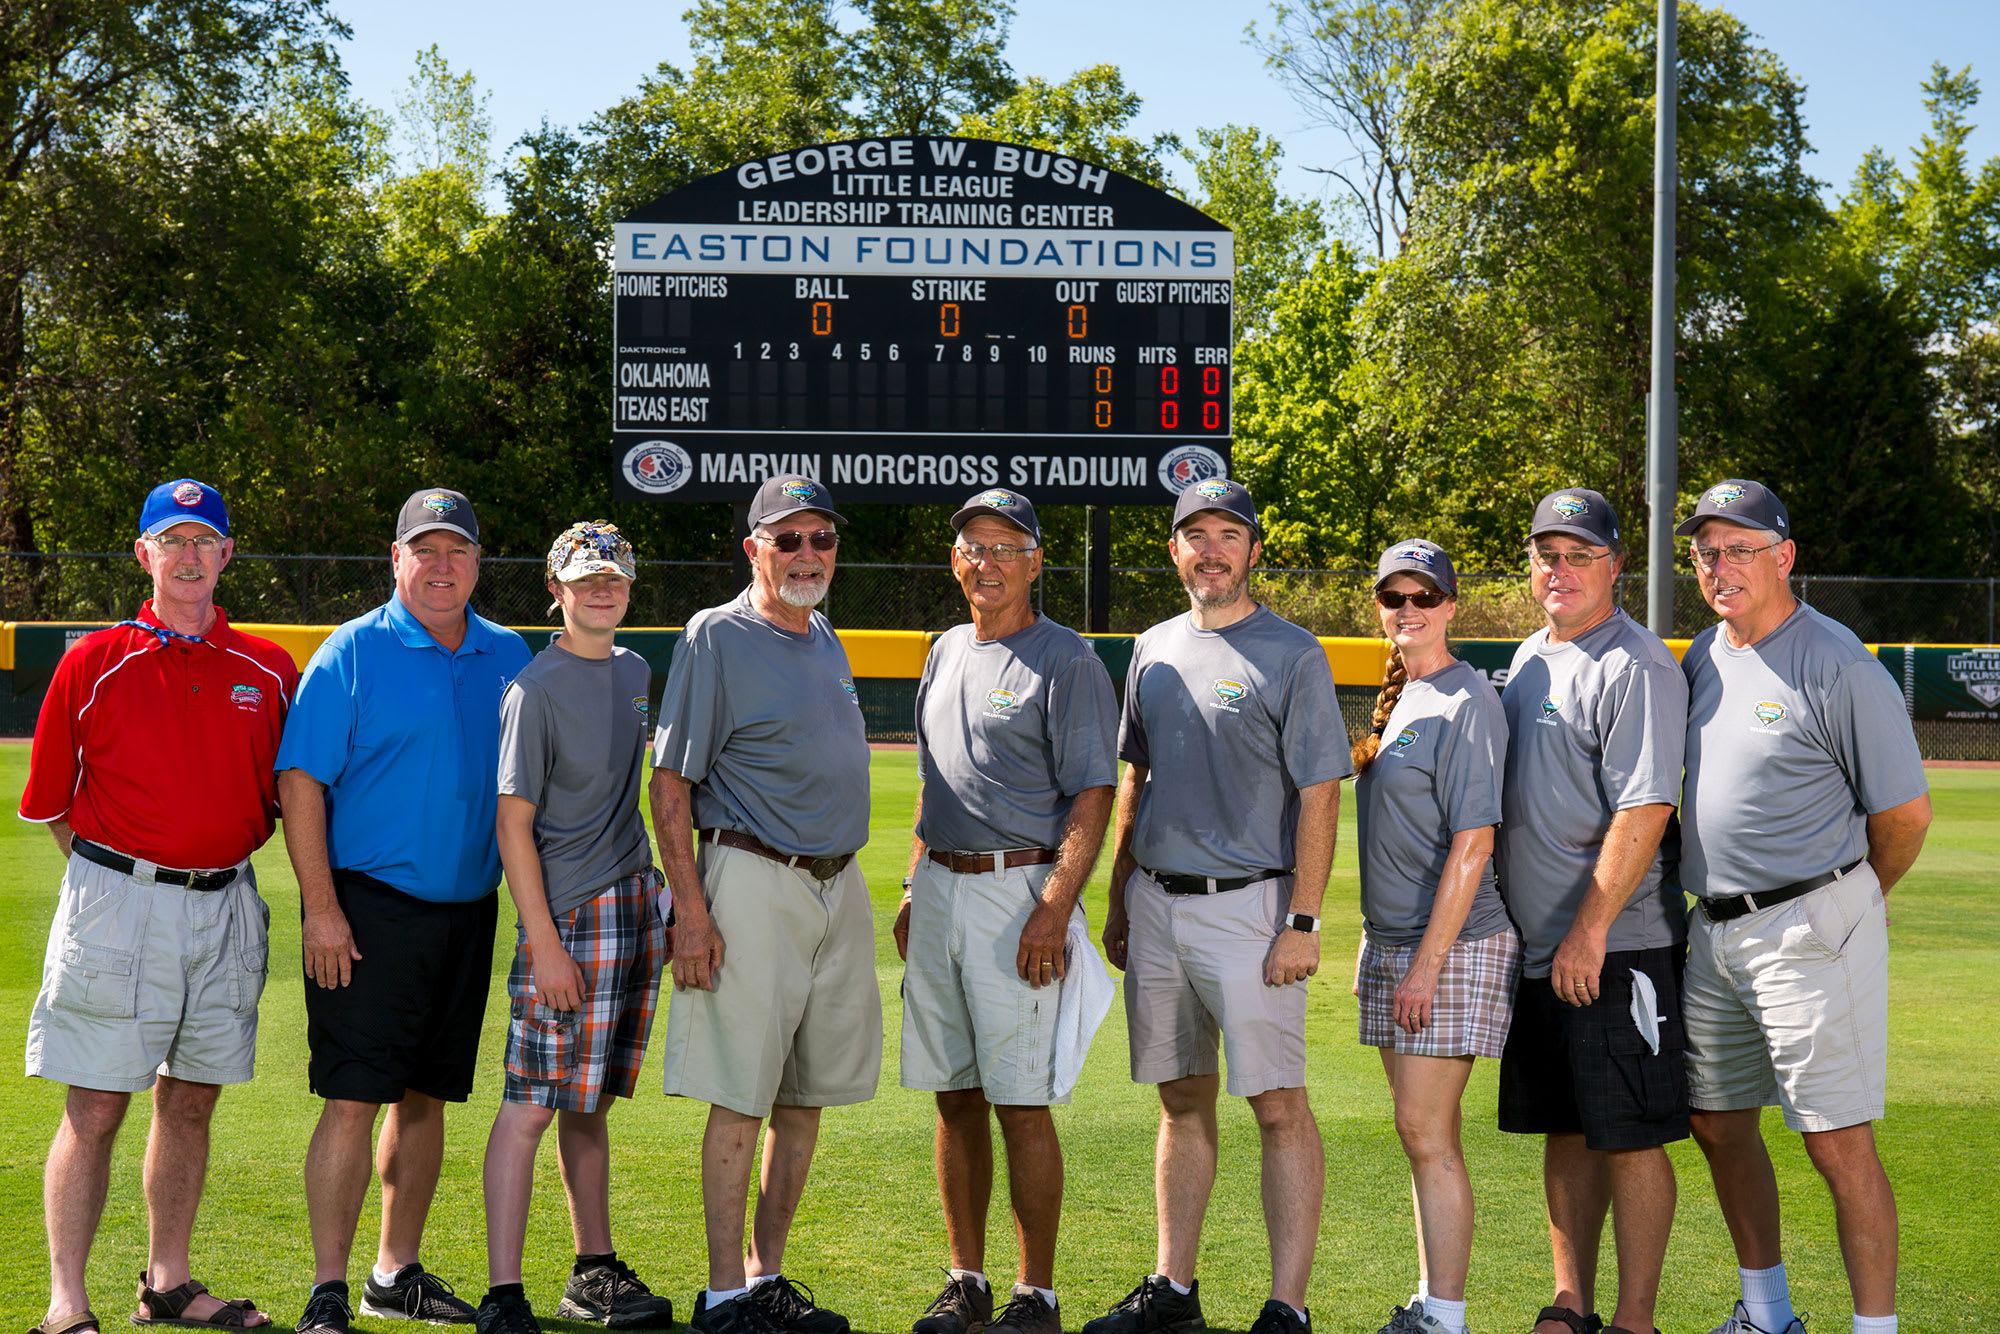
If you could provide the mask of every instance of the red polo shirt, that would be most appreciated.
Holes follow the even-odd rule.
[[[128,625],[95,632],[77,643],[61,658],[41,708],[20,815],[32,822],[67,821],[76,834],[127,855],[181,870],[229,867],[243,860],[272,835],[278,810],[273,765],[299,673],[289,654],[270,641],[233,631],[220,607],[202,643],[167,638]],[[150,598],[135,619],[159,626]]]

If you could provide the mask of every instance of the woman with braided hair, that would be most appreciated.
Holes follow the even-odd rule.
[[[1521,944],[1496,887],[1492,859],[1508,733],[1498,696],[1479,671],[1453,657],[1445,636],[1456,609],[1456,576],[1447,553],[1432,543],[1416,540],[1392,544],[1379,561],[1375,595],[1384,636],[1393,646],[1370,732],[1354,748],[1364,940],[1356,976],[1361,1042],[1378,1048],[1394,1100],[1396,1127],[1411,1166],[1418,1242],[1419,1287],[1406,1306],[1397,1306],[1381,1334],[1465,1334],[1465,1294],[1473,1227],[1473,1198],[1460,1142],[1461,1100],[1475,1057],[1499,1057],[1510,1022]]]

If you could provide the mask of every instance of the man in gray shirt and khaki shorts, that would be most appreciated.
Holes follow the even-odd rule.
[[[785,1242],[805,1186],[823,1107],[863,1102],[875,1096],[882,1051],[882,1018],[868,890],[855,858],[869,831],[869,753],[862,713],[843,646],[816,606],[834,574],[840,517],[825,486],[809,478],[783,475],[761,485],[749,507],[751,586],[735,600],[692,617],[677,648],[661,704],[649,798],[675,914],[672,997],[663,1049],[665,1091],[711,1104],[701,1151],[709,1274],[689,1322],[701,1334],[845,1334],[849,1322],[781,1273]],[[744,1250],[744,1204],[759,1127],[769,1118],[747,1265]]]
[[[1507,904],[1523,938],[1524,964],[1500,1075],[1499,1129],[1544,1136],[1545,1187],[1555,1271],[1554,1300],[1537,1316],[1537,1334],[1589,1334],[1603,1225],[1612,1213],[1618,1266],[1617,1304],[1610,1331],[1649,1334],[1676,1203],[1676,1180],[1664,1145],[1689,1135],[1680,996],[1686,929],[1673,815],[1680,791],[1687,693],[1680,667],[1662,641],[1616,607],[1615,590],[1624,550],[1613,506],[1595,490],[1572,488],[1544,496],[1534,512],[1528,546],[1530,590],[1548,622],[1516,650],[1502,704],[1509,726],[1498,859]]]
[[[1252,1334],[1298,1334],[1311,1328],[1304,1300],[1318,1234],[1324,1182],[1324,1147],[1304,1089],[1306,980],[1319,966],[1319,917],[1336,833],[1339,782],[1353,771],[1329,665],[1317,639],[1250,599],[1245,585],[1262,548],[1254,503],[1241,484],[1214,478],[1188,487],[1178,501],[1168,551],[1190,596],[1191,610],[1140,635],[1128,674],[1119,756],[1129,763],[1119,791],[1116,850],[1104,938],[1111,961],[1123,968],[1133,1081],[1160,1085],[1156,1270],[1084,1334],[1181,1334],[1204,1325],[1193,1269],[1217,1156],[1218,1038],[1228,1051],[1228,1092],[1247,1098],[1259,1126],[1263,1159],[1263,1206],[1273,1266],[1271,1295],[1251,1327]]]
[[[1759,1124],[1761,1107],[1777,1103],[1831,1190],[1853,1303],[1855,1334],[1893,1334],[1898,1228],[1893,1192],[1877,1151],[1872,1123],[1886,1112],[1888,942],[1885,896],[1915,862],[1931,819],[1927,782],[1900,690],[1850,630],[1794,599],[1787,582],[1798,557],[1787,512],[1776,496],[1756,481],[1729,479],[1709,488],[1676,533],[1689,538],[1701,591],[1722,622],[1694,639],[1683,660],[1690,696],[1683,806],[1683,883],[1695,896],[1684,994],[1693,1134],[1707,1157],[1721,1208],[1737,1250],[1742,1298],[1715,1334],[1802,1334],[1781,1263],[1778,1184]]]
[[[941,635],[927,657],[916,705],[920,788],[911,873],[895,933],[905,960],[901,1081],[906,1088],[935,1091],[938,1110],[937,1163],[951,1263],[946,1287],[915,1327],[915,1334],[965,1334],[982,1326],[1015,1334],[1061,1334],[1053,1272],[1065,1167],[1049,1104],[1070,1101],[1057,1082],[1057,1009],[1066,987],[1065,942],[1083,927],[1078,896],[1095,863],[1110,811],[1116,777],[1117,702],[1107,671],[1082,637],[1036,613],[1031,594],[1041,566],[1038,522],[1028,497],[1003,488],[975,494],[955,515],[951,567],[966,596],[972,620]],[[1020,1251],[1019,1280],[998,1320],[983,1263],[993,1166],[989,1106],[1002,1127]]]

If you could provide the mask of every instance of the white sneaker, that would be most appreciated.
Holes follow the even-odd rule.
[[[1744,1303],[1740,1299],[1735,1303],[1730,1317],[1714,1329],[1710,1334],[1805,1334],[1804,1315],[1799,1313],[1782,1331],[1764,1331],[1749,1319]]]

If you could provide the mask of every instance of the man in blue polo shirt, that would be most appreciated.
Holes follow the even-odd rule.
[[[384,1204],[377,1256],[360,1304],[365,1315],[470,1324],[475,1310],[417,1262],[423,1230],[441,1166],[444,1103],[464,1101],[470,1092],[490,978],[500,864],[494,839],[500,698],[531,656],[520,636],[468,610],[478,576],[479,532],[472,505],[456,490],[417,491],[403,506],[391,552],[396,594],[381,607],[338,628],[316,652],[304,674],[276,761],[287,848],[300,886],[311,1087],[326,1102],[308,1150],[304,1175],[315,1263],[314,1288],[296,1328],[300,1334],[343,1334],[351,1318],[346,1279],[353,1238],[369,1183],[374,1118],[387,1103],[379,1154]]]

